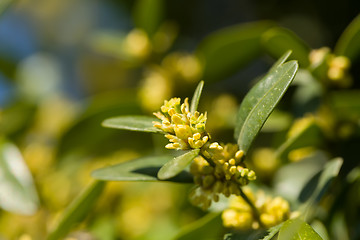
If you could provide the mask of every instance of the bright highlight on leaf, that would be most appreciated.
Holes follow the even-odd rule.
[[[311,226],[302,220],[300,219],[291,219],[286,221],[280,229],[278,239],[279,240],[322,240],[322,239],[314,230]]]
[[[237,140],[240,150],[242,150],[246,153],[263,125],[286,91],[292,81],[293,80],[298,69],[298,65],[296,61],[292,61],[282,64],[276,63],[277,67],[273,68],[268,74],[253,87],[245,97],[240,106],[237,117],[235,132],[235,138]],[[280,63],[286,59],[282,58]],[[285,56],[289,54],[286,52]]]

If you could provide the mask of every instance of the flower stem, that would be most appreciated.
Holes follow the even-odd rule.
[[[242,187],[239,187],[240,195],[244,200],[250,207],[252,210],[253,214],[255,218],[259,223],[260,226],[263,227],[264,227],[260,219],[260,215],[258,210],[253,203],[247,196],[243,191],[241,188]]]

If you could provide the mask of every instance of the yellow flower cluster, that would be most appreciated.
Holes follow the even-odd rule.
[[[166,133],[165,137],[169,139],[170,143],[165,146],[166,148],[171,149],[181,150],[194,149],[198,149],[204,146],[204,144],[208,142],[209,138],[208,134],[205,130],[205,126],[207,118],[206,114],[201,114],[197,111],[193,114],[189,111],[189,107],[188,98],[185,99],[183,104],[180,103],[180,98],[173,98],[168,101],[165,101],[163,106],[161,106],[161,111],[153,114],[163,122],[154,122],[154,126],[160,129]]]
[[[254,194],[249,188],[245,188],[244,192],[256,208],[259,214],[258,219],[255,218],[252,210],[248,203],[246,203],[244,199],[240,197],[236,197],[231,199],[229,208],[225,210],[222,214],[222,218],[224,226],[227,227],[242,230],[256,229],[262,226],[266,228],[269,228],[278,224],[290,218],[290,210],[289,203],[281,197],[277,197],[273,198],[269,196],[266,196],[264,192],[260,191],[257,192],[256,197]]]
[[[199,186],[191,192],[191,199],[194,204],[200,206],[204,209],[207,209],[211,204],[212,200],[216,202],[219,200],[219,194],[222,194],[228,197],[233,194],[240,195],[240,187],[247,185],[251,181],[257,179],[254,171],[248,169],[241,160],[243,156],[243,151],[239,151],[237,144],[232,144],[220,145],[216,142],[211,144],[207,143],[202,150],[202,154],[204,157],[200,156],[194,159],[190,167],[190,172],[194,177],[194,182]],[[213,164],[213,167],[203,158],[205,157],[210,160]]]
[[[310,54],[309,59],[313,69],[321,69],[321,68],[325,69],[325,74],[327,79],[334,84],[338,85],[340,87],[348,87],[352,84],[352,79],[349,73],[349,71],[351,64],[350,60],[344,56],[337,56],[334,54],[332,54],[330,49],[326,47],[321,48],[313,50]],[[325,64],[325,68],[321,66]]]

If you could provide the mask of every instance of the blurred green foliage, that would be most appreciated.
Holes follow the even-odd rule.
[[[360,141],[360,85],[359,81],[360,25],[358,1],[330,2],[324,6],[312,1],[292,1],[271,5],[263,1],[192,2],[152,0],[122,1],[5,1],[0,4],[0,239],[150,239],[288,239],[296,233],[303,239],[359,239],[360,179],[358,152]],[[119,116],[147,115],[146,119],[127,118],[123,125],[129,127],[128,123],[152,133],[151,112],[157,111],[164,101],[174,96],[189,97],[202,79],[206,84],[197,89],[191,107],[208,113],[208,130],[218,142],[236,142],[233,132],[246,131],[238,145],[246,152],[246,161],[259,177],[249,188],[260,189],[272,196],[281,196],[289,201],[293,218],[273,228],[246,231],[226,228],[222,225],[221,213],[229,204],[225,198],[205,212],[191,205],[187,195],[194,184],[186,166],[191,159],[164,149],[166,141],[158,135],[104,128],[101,123],[108,127],[119,126]],[[300,63],[294,81],[291,73],[279,86],[282,94],[253,102],[253,97],[262,96],[269,88],[255,84],[261,79],[280,80],[279,66],[297,71],[293,61],[284,64],[287,57]],[[180,176],[158,182],[157,173],[166,162]],[[239,119],[252,116],[237,110],[242,105],[254,114],[249,124],[240,124]],[[275,63],[267,75],[269,67],[289,50],[293,53]]]

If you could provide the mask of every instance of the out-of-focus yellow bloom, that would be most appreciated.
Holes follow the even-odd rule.
[[[255,149],[252,155],[252,161],[253,163],[257,173],[266,176],[271,176],[277,168],[279,164],[279,160],[276,156],[274,150],[270,148],[257,148],[259,149]]]
[[[198,58],[194,55],[185,53],[176,52],[171,54],[170,54],[163,60],[162,65],[164,68],[168,70],[170,74],[172,74],[173,78],[177,79],[184,80],[191,83],[192,82],[198,81],[201,77],[202,73],[202,67],[200,62]]]
[[[238,104],[235,97],[229,94],[223,94],[219,96],[218,96],[213,100],[211,104],[211,108],[209,112],[209,116],[208,127],[210,129],[216,130],[220,128],[233,127],[235,122],[236,114],[238,108]]]
[[[273,198],[269,196],[266,196],[264,192],[260,191],[257,192],[256,195],[248,188],[244,188],[244,192],[248,197],[258,211],[259,215],[259,219],[255,219],[252,210],[248,204],[243,198],[239,197],[235,197],[230,200],[229,208],[224,211],[222,215],[223,223],[225,227],[233,228],[241,230],[257,229],[259,226],[263,226],[269,228],[278,224],[286,220],[290,217],[290,207],[288,202],[281,197],[277,197]]]
[[[294,162],[299,161],[311,155],[315,152],[315,148],[311,147],[303,147],[305,148],[301,148],[293,150],[289,152],[288,157],[291,162]]]
[[[311,68],[315,70],[319,69],[326,81],[337,86],[345,88],[351,86],[352,82],[352,78],[349,73],[349,71],[351,64],[350,60],[344,56],[337,56],[331,53],[330,49],[324,46],[323,48],[312,50],[309,56],[309,59],[311,64]]]
[[[168,101],[165,100],[164,104],[161,108],[161,111],[153,114],[162,121],[161,123],[157,122],[154,122],[154,126],[160,129],[166,133],[165,137],[169,139],[170,143],[166,145],[166,148],[179,150],[196,149],[201,148],[209,139],[209,137],[205,130],[205,126],[207,118],[206,114],[201,114],[198,112],[190,113],[188,99],[186,98],[183,104],[180,104],[180,98],[173,98]]]
[[[145,77],[142,82],[139,89],[138,96],[142,105],[144,109],[151,112],[159,108],[162,104],[164,99],[169,99],[172,94],[173,84],[167,73],[163,69],[155,67],[145,73]]]
[[[126,52],[130,55],[141,59],[146,59],[144,58],[148,57],[151,52],[152,46],[151,48],[151,43],[145,31],[141,29],[134,29],[127,35],[124,44],[124,48]]]
[[[306,129],[317,120],[315,118],[313,115],[309,114],[305,116],[296,120],[293,124],[289,130],[287,134],[287,137],[290,138],[295,136],[302,132]]]

